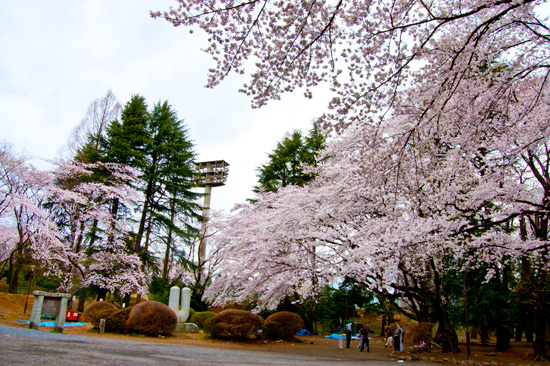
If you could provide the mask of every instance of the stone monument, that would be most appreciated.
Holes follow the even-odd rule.
[[[54,331],[62,334],[65,321],[67,308],[67,301],[72,295],[68,293],[52,293],[40,291],[32,291],[35,297],[32,309],[29,327],[31,329],[38,329],[40,321],[42,315],[54,315],[55,317]]]
[[[169,302],[169,306],[176,314],[178,321],[176,332],[180,332],[193,333],[198,332],[198,328],[195,324],[191,323],[186,323],[189,317],[189,313],[191,296],[191,290],[186,287],[180,290],[180,287],[175,286],[170,289]]]

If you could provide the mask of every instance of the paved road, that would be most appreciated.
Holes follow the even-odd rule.
[[[154,342],[117,340],[59,334],[33,330],[0,326],[0,365],[29,365],[60,366],[64,365],[77,366],[91,365],[96,366],[107,365],[111,366],[115,365],[148,366],[157,365],[161,366],[180,365],[226,365],[230,366],[247,365],[295,365],[306,366],[343,364],[347,366],[370,365],[396,365],[398,361],[376,360],[348,361],[335,358],[310,357],[285,353],[249,352],[232,350],[226,350],[194,346],[184,346],[169,344],[161,344]],[[406,362],[413,365],[424,366],[428,365],[418,362]]]

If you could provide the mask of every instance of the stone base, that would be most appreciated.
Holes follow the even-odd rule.
[[[192,323],[178,323],[176,328],[176,332],[185,333],[199,333],[199,328],[196,324]]]

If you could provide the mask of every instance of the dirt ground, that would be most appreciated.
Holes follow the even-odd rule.
[[[241,350],[271,352],[291,352],[304,355],[329,355],[344,360],[366,360],[370,359],[389,360],[416,356],[428,361],[440,364],[458,364],[462,361],[467,360],[465,343],[461,345],[462,353],[456,354],[442,354],[437,351],[429,353],[412,353],[407,351],[394,354],[389,350],[384,348],[384,339],[376,334],[370,343],[371,353],[361,352],[356,348],[359,341],[353,339],[351,348],[341,350],[337,348],[338,340],[324,338],[324,336],[298,336],[299,341],[290,342],[246,343],[237,343],[218,341],[210,339],[203,333],[193,334],[178,333],[171,337],[161,338],[141,337],[107,334],[100,334],[92,329],[91,324],[79,327],[64,327],[64,333],[68,334],[92,337],[113,338],[142,341],[144,340],[165,343]],[[530,365],[550,366],[550,362],[536,362],[528,360],[527,356],[532,352],[532,343],[522,342],[512,342],[512,347],[510,351],[501,353],[494,350],[494,345],[483,346],[474,340],[471,347],[472,359],[480,364],[509,366]],[[14,295],[0,292],[0,325],[15,327],[27,327],[29,326],[16,320],[29,320],[34,296],[29,297],[26,314],[23,313],[26,295]],[[53,331],[48,327],[38,327],[42,331]],[[405,350],[409,349],[412,345],[405,340]]]

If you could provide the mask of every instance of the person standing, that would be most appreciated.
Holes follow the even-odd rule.
[[[341,317],[339,318],[338,335],[339,333],[338,349],[343,349],[343,326]]]
[[[357,347],[359,350],[363,344],[363,340],[362,336],[360,336],[360,340],[358,345]],[[357,325],[359,332],[360,334],[361,332],[361,328],[362,330],[363,326],[361,323],[358,323]]]
[[[369,339],[370,328],[368,325],[364,325],[360,330],[361,336],[362,341],[360,351],[362,352],[366,344],[367,353],[368,352],[370,352]]]
[[[402,328],[398,325],[400,324],[396,324],[396,328],[393,336],[394,346],[394,351],[397,352],[401,351],[402,349],[401,344],[401,340]]]
[[[386,343],[384,348],[389,348],[391,349],[393,345],[393,336],[391,328],[388,325],[386,328],[387,338]]]
[[[347,348],[350,348],[350,346],[352,334],[353,320],[350,320],[348,324],[346,326],[346,342]]]

